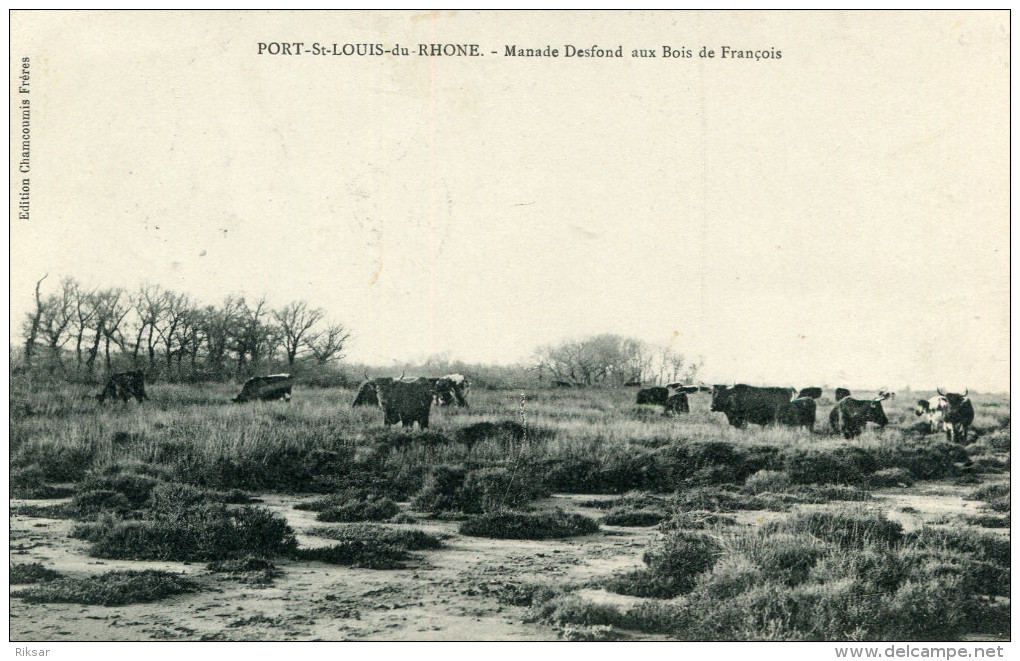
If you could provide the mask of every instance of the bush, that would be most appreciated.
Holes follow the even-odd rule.
[[[830,449],[792,449],[783,454],[783,466],[793,482],[805,484],[809,483],[864,484],[868,476],[880,468],[880,463],[870,452],[858,447],[842,446]]]
[[[751,493],[756,494],[769,492],[778,493],[786,491],[792,483],[790,476],[785,472],[781,471],[763,470],[755,473],[747,478],[744,484],[744,489]]]
[[[598,524],[590,518],[577,514],[568,514],[559,510],[548,513],[534,513],[502,512],[479,515],[461,524],[459,531],[462,535],[503,539],[545,539],[589,535],[598,531]]]
[[[266,559],[252,556],[248,556],[244,558],[212,562],[207,565],[207,569],[212,572],[229,574],[232,579],[245,584],[254,585],[268,585],[281,573],[272,562]]]
[[[344,504],[321,510],[317,515],[316,520],[324,522],[343,522],[380,521],[389,519],[399,513],[399,507],[392,501],[387,498],[382,498],[377,500],[355,501],[350,501]]]
[[[74,603],[90,605],[115,606],[156,601],[170,596],[197,591],[198,587],[194,582],[163,571],[146,570],[142,571],[113,571],[98,576],[75,578],[64,577],[53,580],[44,585],[12,593],[12,597],[20,598],[31,603]]]
[[[600,522],[605,525],[628,527],[650,527],[658,524],[666,518],[666,514],[660,511],[640,510],[636,510],[621,508],[611,510]]]
[[[159,482],[154,478],[133,473],[120,473],[111,475],[91,475],[84,480],[79,488],[79,492],[100,491],[112,491],[123,495],[130,509],[138,509],[144,506],[150,494]]]
[[[309,532],[315,535],[341,541],[360,541],[375,545],[385,545],[406,550],[431,550],[443,548],[445,544],[440,537],[421,530],[395,529],[374,524],[354,524],[339,528],[316,528]]]
[[[911,487],[914,483],[914,478],[912,473],[904,468],[890,468],[877,471],[869,476],[867,482],[868,486],[875,488],[902,487]]]
[[[699,575],[712,568],[721,553],[718,543],[705,534],[680,531],[667,533],[664,538],[654,541],[643,555],[643,559],[656,583],[665,586],[674,596],[690,591]]]
[[[371,569],[406,569],[406,562],[413,557],[405,551],[388,545],[380,545],[358,540],[349,540],[335,545],[324,547],[298,549],[292,553],[293,557],[299,560],[314,561],[331,564]]]
[[[844,548],[862,548],[866,545],[892,545],[898,543],[903,536],[902,527],[898,522],[888,520],[882,512],[875,511],[841,512],[816,511],[798,513],[783,521],[773,521],[762,526],[761,531],[765,535],[782,532],[807,534]]]
[[[119,559],[195,561],[209,561],[248,556],[269,556],[288,553],[296,547],[294,533],[283,518],[264,508],[248,506],[229,510],[221,505],[206,504],[168,517],[154,520],[126,521],[109,521],[84,529],[76,529],[75,534],[87,535],[92,544],[89,553],[95,557]]]
[[[982,500],[989,501],[1003,497],[1008,497],[1010,494],[1010,484],[989,484],[975,490],[967,495],[964,499],[971,500]]]
[[[446,466],[437,466],[429,474],[422,489],[412,502],[412,507],[419,510],[432,512],[457,511],[468,513],[494,512],[509,509],[519,508],[536,499],[547,496],[549,492],[533,478],[534,470],[527,466],[521,465],[509,468],[495,467],[468,471],[460,467]]]
[[[807,578],[809,573],[819,559],[827,554],[828,548],[810,535],[806,534],[777,533],[743,536],[738,546],[749,559],[761,569],[762,574],[773,580],[792,586],[804,582]]]
[[[971,529],[949,529],[926,526],[907,535],[908,541],[917,548],[938,550],[946,549],[971,555],[975,559],[992,563],[1002,567],[1010,567],[1010,540],[991,534]]]
[[[72,495],[74,489],[46,484],[45,471],[36,464],[10,469],[10,498],[37,499],[63,498]]]
[[[21,564],[10,564],[9,577],[9,582],[11,585],[18,584],[28,584],[51,581],[63,576],[57,571],[44,567],[41,563]]]
[[[689,512],[677,512],[659,525],[659,530],[665,532],[688,529],[699,530],[714,526],[727,525],[735,525],[736,521],[733,517],[706,511],[691,511]]]

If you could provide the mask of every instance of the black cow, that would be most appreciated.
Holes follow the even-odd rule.
[[[847,440],[860,435],[864,430],[868,422],[873,422],[883,428],[889,423],[881,402],[889,396],[886,392],[877,398],[866,400],[855,399],[848,396],[840,400],[832,409],[829,416],[830,427],[834,432],[842,434]]]
[[[573,384],[569,382],[558,380],[553,380],[550,385],[554,388],[572,388]]]
[[[804,426],[808,431],[812,431],[815,423],[817,406],[814,398],[809,396],[802,396],[792,400],[781,408],[778,417],[781,424],[792,426]]]
[[[377,397],[374,379],[369,379],[361,384],[351,407],[366,406],[377,406],[379,402]]]
[[[721,412],[725,414],[730,425],[740,428],[749,423],[764,425],[780,421],[780,414],[789,403],[796,391],[792,388],[770,387],[755,387],[741,384],[728,387],[720,385],[713,387],[710,411]]]
[[[636,404],[640,405],[644,404],[665,405],[669,396],[669,392],[667,388],[663,387],[653,387],[644,389],[638,391],[636,399]]]
[[[938,388],[937,393],[946,400],[946,407],[944,411],[943,427],[948,441],[957,443],[966,444],[968,431],[975,415],[972,403],[967,397],[969,389],[962,394],[954,393],[944,393]]]
[[[107,398],[120,399],[126,404],[133,396],[139,404],[148,398],[145,389],[145,374],[141,371],[136,370],[110,374],[104,389],[96,398],[99,403],[103,404]]]
[[[850,396],[851,394],[849,390],[845,388],[835,388],[835,398],[837,402],[845,398]]]
[[[818,387],[808,387],[801,389],[796,398],[808,398],[817,399],[822,396],[822,388]]]
[[[403,427],[412,427],[416,421],[421,429],[428,428],[430,411],[434,395],[432,384],[425,378],[420,378],[413,381],[398,380],[387,378],[379,378],[373,380],[378,402],[384,413],[384,421],[386,425],[401,423]]]
[[[671,395],[666,399],[663,415],[669,415],[683,413],[689,413],[690,410],[687,393],[682,391]]]
[[[241,392],[230,401],[241,403],[253,401],[270,401],[281,400],[290,401],[292,393],[292,387],[293,383],[290,374],[276,374],[250,378],[243,384]]]

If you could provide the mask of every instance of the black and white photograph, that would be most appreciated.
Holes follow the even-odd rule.
[[[557,642],[553,655],[585,642],[658,643],[638,650],[703,659],[725,649],[774,658],[1006,658],[1011,650],[1010,143],[1010,11],[722,10],[418,10],[10,10],[9,428],[9,655],[73,658],[91,642],[91,654],[222,657],[246,642],[305,643],[292,653],[341,655],[365,642]]]

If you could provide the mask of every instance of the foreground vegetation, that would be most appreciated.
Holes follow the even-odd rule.
[[[644,569],[611,575],[589,585],[519,585],[507,602],[529,606],[532,619],[556,625],[568,639],[613,639],[628,631],[651,632],[678,639],[801,640],[951,639],[974,633],[1008,635],[1009,546],[998,532],[1008,526],[1009,490],[1001,481],[1010,469],[1010,415],[1007,398],[972,396],[978,413],[967,445],[950,444],[917,426],[909,393],[885,405],[891,425],[849,441],[825,433],[828,407],[822,404],[815,433],[786,428],[733,429],[708,409],[708,395],[693,395],[691,415],[665,419],[659,407],[635,406],[633,389],[533,391],[522,400],[520,392],[472,390],[470,409],[442,409],[425,432],[383,428],[378,409],[350,408],[354,390],[298,388],[291,403],[231,405],[232,386],[152,384],[148,403],[99,407],[80,385],[41,390],[15,382],[11,410],[11,498],[67,498],[57,504],[19,504],[20,513],[75,519],[72,535],[88,542],[88,554],[99,558],[201,562],[229,579],[266,584],[280,573],[272,560],[282,558],[374,569],[425,567],[422,552],[444,548],[442,537],[393,525],[423,518],[460,519],[459,534],[496,539],[554,539],[595,534],[604,527],[657,527],[661,536],[644,551]],[[967,517],[906,532],[871,506],[873,489],[899,489],[932,480],[970,484],[976,511]],[[265,491],[301,495],[300,509],[312,510],[329,545],[303,548],[285,519],[256,500]],[[28,564],[11,573],[37,585],[15,595],[28,600],[56,600],[82,592],[74,578],[56,577]],[[128,594],[139,581],[158,598],[194,588],[165,577],[117,575],[102,580]],[[602,513],[599,518],[539,509],[541,500],[553,493],[604,495],[580,505]],[[587,600],[582,587],[638,598],[630,608]],[[788,513],[765,525],[743,526],[733,515],[748,510]]]

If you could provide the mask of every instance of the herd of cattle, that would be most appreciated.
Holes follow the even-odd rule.
[[[813,430],[816,417],[817,401],[822,395],[822,389],[817,387],[804,388],[758,387],[741,384],[706,386],[672,384],[638,390],[636,401],[637,405],[663,405],[665,415],[690,413],[688,395],[699,392],[711,392],[710,411],[724,413],[729,424],[739,428],[751,423],[763,426],[773,424],[800,427]],[[431,405],[467,407],[468,381],[462,374],[407,379],[387,377],[370,378],[367,373],[351,406],[378,406],[383,412],[385,424],[410,427],[417,423],[421,429],[428,428]],[[938,395],[930,400],[919,400],[915,409],[916,415],[924,418],[931,433],[944,432],[950,442],[966,443],[968,429],[974,420],[974,409],[966,393],[944,393],[938,388]],[[848,439],[861,435],[869,422],[884,428],[889,422],[881,403],[894,395],[884,391],[872,399],[855,399],[846,388],[836,388],[836,402],[829,414],[830,429]],[[276,374],[251,378],[245,382],[240,393],[231,402],[291,400],[293,381],[289,374]],[[140,402],[147,399],[144,373],[139,370],[111,374],[105,388],[96,398],[101,404],[108,399],[127,401],[133,398]]]
[[[711,393],[710,411],[724,413],[729,424],[739,428],[749,423],[764,425],[773,424],[804,427],[813,430],[816,416],[816,400],[822,396],[822,389],[817,387],[805,388],[799,391],[793,388],[748,386],[743,384],[706,386],[690,386],[676,383],[661,387],[644,388],[637,393],[636,403],[664,405],[664,415],[690,412],[688,394],[702,391]],[[974,409],[966,393],[944,393],[937,388],[938,396],[930,400],[918,400],[914,414],[924,418],[931,433],[944,432],[950,442],[966,442],[968,430],[974,419]],[[846,388],[837,388],[835,392],[836,403],[829,414],[830,429],[848,439],[861,435],[869,422],[885,427],[889,422],[881,403],[895,394],[883,391],[873,399],[855,399]]]

